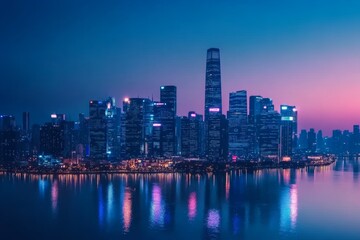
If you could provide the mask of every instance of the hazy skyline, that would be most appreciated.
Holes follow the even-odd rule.
[[[178,114],[183,115],[192,110],[203,114],[204,105],[206,50],[211,47],[220,47],[224,114],[228,108],[228,93],[239,90],[247,90],[249,95],[259,95],[272,98],[278,111],[280,104],[296,105],[299,110],[299,129],[308,128],[322,129],[328,136],[332,129],[351,129],[353,124],[360,124],[360,100],[358,96],[360,88],[360,1],[354,1],[236,1],[105,1],[8,1],[0,2],[0,77],[1,81],[0,96],[0,113],[16,115],[18,124],[21,111],[30,111],[32,123],[45,121],[52,112],[67,113],[74,121],[80,111],[88,115],[88,100],[93,99],[105,99],[109,96],[115,97],[119,106],[123,97],[153,97],[159,99],[159,85],[176,85],[178,92]]]

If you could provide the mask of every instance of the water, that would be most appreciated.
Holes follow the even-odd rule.
[[[286,239],[360,239],[360,195],[359,166],[357,161],[338,161],[333,166],[315,168],[278,170],[242,171],[214,175],[166,174],[65,175],[57,176],[46,175],[40,176],[25,174],[0,174],[0,239]]]

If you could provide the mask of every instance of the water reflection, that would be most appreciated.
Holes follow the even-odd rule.
[[[123,228],[125,232],[128,232],[130,228],[131,224],[132,214],[132,190],[128,188],[125,191],[123,205]]]
[[[98,215],[99,225],[102,226],[103,226],[104,222],[104,206],[103,195],[102,197],[103,193],[103,190],[101,184],[98,189]]]
[[[111,220],[113,215],[114,201],[114,194],[113,185],[111,181],[108,185],[107,194],[107,222],[109,223]]]
[[[220,216],[219,211],[215,209],[210,209],[212,210],[209,210],[207,218],[207,225],[208,229],[214,232],[218,232],[219,230],[220,220]]]
[[[8,174],[0,175],[2,185],[15,183],[33,187],[37,201],[41,210],[45,212],[42,216],[46,222],[46,212],[55,219],[57,223],[61,222],[71,232],[87,230],[107,239],[116,239],[125,236],[132,239],[166,239],[176,235],[179,239],[189,237],[196,239],[220,238],[225,239],[251,239],[265,237],[275,239],[285,237],[296,238],[303,230],[314,225],[323,230],[321,222],[329,221],[327,217],[320,218],[321,214],[316,214],[317,209],[325,208],[329,214],[340,201],[334,184],[338,184],[346,195],[344,206],[349,205],[349,211],[343,210],[336,213],[355,213],[351,217],[352,222],[360,222],[360,203],[353,200],[346,202],[346,199],[357,199],[360,194],[360,188],[353,178],[353,173],[345,173],[350,169],[357,172],[358,162],[348,161],[324,168],[313,168],[274,170],[235,171],[231,173],[198,175],[184,174],[152,174],[76,175],[56,176],[12,175]],[[360,234],[360,230],[351,225],[346,228]],[[87,217],[76,218],[82,212]],[[336,204],[330,201],[337,196]],[[73,215],[63,213],[74,212],[78,213]],[[312,198],[313,193],[317,193],[316,197]],[[53,230],[57,227],[54,222]],[[341,185],[344,181],[348,185]]]
[[[58,182],[59,181],[55,180],[52,182],[51,193],[51,197],[52,207],[53,213],[56,213],[57,212],[58,198]]]
[[[196,216],[197,209],[197,205],[196,192],[191,192],[190,197],[189,195],[188,206],[188,217],[190,221],[194,220],[194,219]]]
[[[150,222],[151,220],[151,225],[155,226],[157,225],[161,227],[163,226],[164,222],[164,207],[162,201],[162,196],[161,189],[158,185],[154,185],[152,189],[152,194],[151,213],[151,217]]]

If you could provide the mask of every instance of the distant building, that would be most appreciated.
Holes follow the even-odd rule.
[[[0,115],[0,162],[4,164],[9,164],[17,160],[19,160],[19,148],[18,150],[20,139],[20,131],[16,128],[15,117],[11,115]]]
[[[106,101],[96,100],[91,100],[89,103],[89,127],[90,149],[90,159],[97,161],[107,160],[107,131],[106,114],[105,114],[107,107]]]
[[[30,113],[28,112],[23,112],[22,117],[23,123],[22,121],[23,125],[22,123],[22,129],[25,134],[29,134],[30,130]]]
[[[316,151],[316,133],[314,129],[312,128],[311,128],[307,135],[307,138],[308,148],[307,148],[309,153],[315,153]]]

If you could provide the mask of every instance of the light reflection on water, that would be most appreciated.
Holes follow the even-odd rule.
[[[196,216],[197,209],[197,205],[196,192],[191,192],[189,197],[188,204],[188,215],[189,221],[195,220],[194,219]]]
[[[152,189],[152,194],[151,213],[150,223],[153,227],[157,226],[162,227],[164,223],[164,206],[162,200],[162,196],[161,189],[158,185],[154,185]]]
[[[360,235],[360,230],[355,223],[360,222],[360,204],[357,200],[360,195],[360,186],[358,182],[357,162],[341,162],[329,167],[279,170],[237,171],[231,173],[198,175],[184,174],[140,174],[66,175],[54,176],[50,175],[0,174],[2,186],[22,186],[22,190],[0,191],[0,199],[6,199],[2,194],[11,199],[16,192],[17,207],[23,199],[30,199],[33,194],[35,200],[22,203],[32,211],[33,216],[39,215],[44,224],[50,224],[52,230],[66,228],[69,233],[88,230],[90,240],[102,235],[106,238],[116,238],[127,237],[131,239],[155,238],[164,239],[174,236],[178,238],[192,237],[197,239],[220,238],[224,239],[243,238],[310,238],[314,232],[319,232],[317,237],[324,238],[343,237],[350,233],[349,238]],[[21,211],[15,211],[11,208],[2,207],[3,216],[10,215],[6,211],[12,210],[12,214],[17,214],[16,218],[27,218]],[[348,223],[342,228],[329,228],[330,225],[341,222]],[[46,231],[40,225],[30,226],[38,231]],[[32,192],[32,185],[37,190]]]

